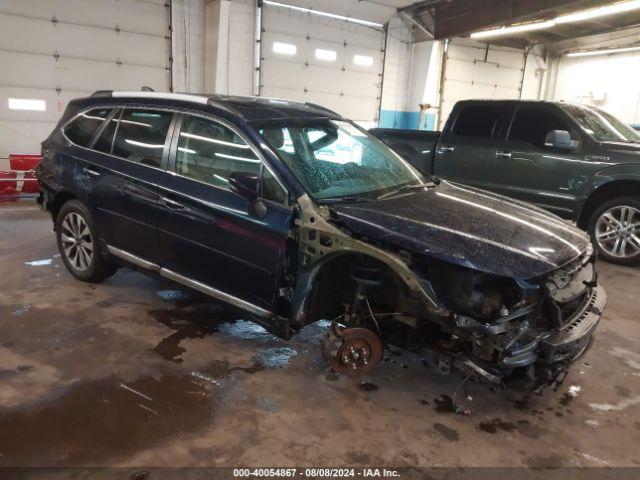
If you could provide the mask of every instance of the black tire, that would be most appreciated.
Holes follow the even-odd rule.
[[[622,196],[608,200],[594,210],[588,221],[587,230],[592,239],[594,245],[599,251],[600,258],[611,263],[628,266],[640,264],[640,249],[636,249],[637,241],[640,237],[640,196]],[[631,226],[621,223],[621,234],[628,243],[625,248],[620,244],[616,249],[616,241],[618,237],[618,227],[615,222],[611,221],[606,224],[611,233],[606,237],[607,231],[601,231],[606,222],[605,218],[598,222],[607,212],[613,213],[613,219],[619,222],[620,218],[616,216],[616,212],[621,212],[625,206],[635,210]],[[620,252],[620,247],[624,248],[624,251]]]
[[[84,282],[97,283],[113,275],[117,270],[117,266],[106,261],[100,251],[97,231],[93,217],[87,207],[78,200],[71,200],[63,204],[56,217],[56,236],[59,252],[64,263],[69,272],[76,278]]]

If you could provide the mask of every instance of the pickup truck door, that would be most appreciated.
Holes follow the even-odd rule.
[[[584,159],[583,149],[584,145],[580,132],[568,116],[561,111],[548,104],[524,103],[517,106],[515,116],[505,137],[496,141],[495,150],[489,160],[488,171],[492,178],[488,188],[502,194],[538,205],[566,218],[573,218],[578,210],[578,191],[593,174],[595,163]],[[564,130],[570,132],[572,140],[578,140],[578,146],[571,150],[561,149],[545,146],[545,138],[551,130]]]
[[[435,149],[434,168],[434,175],[449,180],[485,189],[491,181],[491,176],[487,170],[490,155],[494,152],[495,139],[499,132],[505,118],[510,117],[514,107],[498,103],[464,102],[453,114],[453,118],[449,121],[440,138]]]
[[[285,252],[292,219],[292,208],[287,206],[287,193],[257,153],[234,126],[222,120],[200,116],[184,114],[177,120],[171,148],[169,173],[159,187],[160,218],[159,225],[161,264],[170,278],[187,285],[197,282],[196,288],[222,300],[238,305],[261,316],[275,310],[280,279],[285,262]],[[261,174],[262,196],[266,208],[263,217],[250,212],[247,199],[229,189],[229,177],[234,171]]]

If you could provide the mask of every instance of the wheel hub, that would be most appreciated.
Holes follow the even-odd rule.
[[[341,374],[352,376],[357,376],[365,374],[373,370],[382,359],[383,345],[377,334],[367,328],[359,327],[353,327],[347,328],[332,324],[323,338],[321,348],[323,355],[327,358],[332,369]]]
[[[623,205],[614,207],[606,211],[598,218],[595,228],[595,238],[601,250],[611,256],[621,258],[626,258],[633,257],[640,254],[640,210],[630,206]]]

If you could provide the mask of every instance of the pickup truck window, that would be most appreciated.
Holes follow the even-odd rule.
[[[386,191],[410,184],[422,184],[425,180],[422,175],[373,136],[348,122],[335,120],[323,120],[303,123],[297,122],[289,124],[269,125],[258,130],[271,147],[316,200],[332,200],[347,197],[363,197],[374,199]]]
[[[597,141],[602,142],[611,142],[640,143],[640,134],[615,117],[600,109],[593,107],[565,104],[561,104],[560,107],[573,117],[585,132]]]
[[[514,120],[508,135],[508,140],[521,142],[532,146],[539,149],[544,149],[546,135],[553,130],[565,130],[571,132],[571,127],[569,123],[559,115],[546,106],[540,105],[528,105],[524,104],[518,106]],[[572,133],[572,138],[575,139],[576,135]]]
[[[70,123],[64,128],[64,133],[70,141],[79,146],[87,147],[94,134],[103,123],[112,110],[108,108],[102,109],[95,109],[84,112],[79,115]]]
[[[496,129],[499,125],[501,119],[509,120],[505,117],[510,117],[513,108],[504,105],[486,104],[466,104],[461,107],[454,124],[452,132],[457,135],[466,137],[485,138],[490,138],[498,133]]]

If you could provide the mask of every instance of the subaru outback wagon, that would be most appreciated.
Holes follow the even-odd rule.
[[[113,274],[120,265],[169,279],[221,301],[283,338],[320,319],[332,320],[319,347],[335,371],[352,375],[367,373],[377,365],[387,344],[424,353],[443,374],[456,370],[495,383],[517,376],[550,383],[561,378],[568,365],[588,348],[605,303],[605,293],[597,282],[593,249],[587,235],[544,210],[494,194],[425,176],[358,125],[321,106],[272,99],[137,92],[102,91],[70,103],[57,127],[41,146],[43,159],[36,172],[42,189],[41,204],[52,214],[59,249],[68,271],[79,280],[97,283]]]

